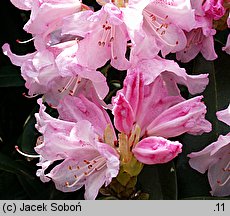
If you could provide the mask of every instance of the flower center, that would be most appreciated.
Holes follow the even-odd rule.
[[[143,15],[145,23],[149,26],[151,30],[154,30],[151,33],[158,36],[162,41],[169,46],[175,47],[174,46],[178,45],[179,42],[177,41],[174,42],[176,43],[173,43],[169,40],[167,40],[166,36],[165,36],[168,30],[169,24],[170,24],[168,21],[168,15],[164,16],[166,17],[161,17],[148,10],[146,7],[143,11]]]
[[[226,179],[222,181],[219,179],[217,181],[218,186],[222,187],[223,186],[227,184],[228,181],[229,183],[230,177],[230,160],[227,165],[225,166],[227,167],[222,168],[223,174],[224,176],[226,173],[227,178]]]
[[[81,81],[81,77],[79,76],[75,76],[77,77],[71,77],[64,86],[60,89],[58,89],[58,91],[60,94],[64,94],[64,93],[68,92],[69,95],[72,96],[74,95]]]
[[[113,43],[115,39],[115,26],[110,24],[106,21],[105,22],[102,26],[103,29],[101,38],[98,42],[98,45],[101,47],[110,47],[111,49],[111,54],[113,59],[117,59],[117,56],[115,56],[114,51],[114,43]]]
[[[186,53],[189,48],[190,50],[190,47],[194,45],[198,45],[202,43],[204,38],[204,36],[202,32],[202,29],[200,28],[196,29],[195,29],[188,33],[187,36],[187,45],[186,45],[184,53]]]
[[[88,176],[92,173],[96,171],[98,171],[102,169],[106,166],[106,160],[104,157],[100,156],[99,156],[89,161],[88,160],[84,160],[80,163],[83,165],[78,164],[75,168],[71,166],[68,166],[68,170],[72,172],[73,172],[73,179],[74,179],[73,183],[70,184],[67,180],[67,182],[65,182],[66,187],[72,187],[74,186],[80,181],[87,176]],[[76,174],[74,174],[74,171],[76,171]]]

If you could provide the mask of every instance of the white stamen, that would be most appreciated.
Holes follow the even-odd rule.
[[[18,146],[15,146],[16,151],[22,155],[26,157],[33,158],[39,158],[42,156],[40,155],[32,155],[25,153],[20,150]]]
[[[144,9],[143,12],[143,14],[147,23],[149,24],[150,28],[154,31],[156,35],[158,35],[160,39],[164,41],[164,43],[168,45],[169,46],[174,47],[179,43],[177,42],[174,44],[170,44],[161,36],[165,35],[166,32],[169,24],[164,21],[169,17],[167,16],[164,18],[161,17],[157,15],[152,13],[146,9]]]
[[[32,95],[28,95],[25,93],[22,94],[22,95],[27,98],[34,98],[38,96],[40,95],[38,94]]]
[[[70,95],[74,95],[74,94],[76,91],[78,86],[81,81],[81,77],[79,75],[72,90],[70,90]]]
[[[29,39],[25,41],[20,41],[18,38],[16,41],[17,43],[24,44],[32,41],[36,38],[33,38]]]
[[[73,82],[75,78],[76,77],[71,77],[68,82],[62,89],[63,90],[57,90],[61,93],[62,93],[68,89],[71,85]]]
[[[224,186],[230,179],[230,175],[229,175],[226,180],[222,183],[218,184],[220,186]],[[223,171],[226,172],[226,171],[229,172],[229,169],[228,171],[230,164],[230,160],[224,169],[223,167]]]
[[[70,182],[66,182],[66,187],[72,187],[76,185],[81,179],[82,177],[87,176],[96,171],[98,171],[102,169],[102,168],[106,166],[106,159],[101,156],[99,156],[94,159],[90,161],[84,160],[85,166],[81,167],[77,166],[77,170],[82,169],[80,170],[84,171],[80,176],[74,175],[74,177],[76,180],[71,184],[68,183]],[[72,171],[72,166],[71,169]]]
[[[117,59],[117,56],[114,55],[114,43],[113,42],[115,38],[115,28],[113,25],[111,28],[111,36],[110,40],[111,48],[111,55],[113,59]]]
[[[219,186],[224,186],[230,179],[230,174],[228,177],[223,183],[219,184]]]

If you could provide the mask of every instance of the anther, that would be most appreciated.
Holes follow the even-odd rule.
[[[69,95],[72,96],[73,96],[74,93],[73,90],[69,90]]]
[[[86,160],[84,160],[84,163],[89,164],[90,164],[90,162]]]

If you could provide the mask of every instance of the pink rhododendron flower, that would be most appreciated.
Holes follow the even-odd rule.
[[[49,0],[42,0],[44,1],[36,0],[19,0],[21,1],[14,0],[10,1],[17,7],[24,10],[31,10],[30,18],[24,27],[24,30],[33,35],[34,43],[36,49],[40,50],[45,49],[48,43],[53,43],[55,39],[53,38],[54,32],[62,33],[60,29],[62,25],[62,21],[64,17],[80,11],[82,10],[82,4],[80,0],[69,0],[65,1]]]
[[[66,45],[60,44],[53,47],[22,56],[15,55],[11,51],[8,44],[3,45],[3,49],[4,53],[11,59],[12,63],[16,65],[21,67],[21,73],[26,82],[25,85],[28,89],[31,96],[39,94],[46,94],[46,98],[48,102],[55,101],[53,105],[56,105],[58,100],[62,97],[67,94],[74,95],[78,94],[79,91],[87,80],[91,81],[90,85],[94,87],[100,99],[103,99],[107,94],[109,89],[106,82],[106,78],[98,71],[87,68],[84,68],[75,62],[71,55],[77,48],[76,43],[74,40],[73,42],[63,43]],[[63,61],[63,54],[65,59]],[[52,95],[54,97],[49,97]]]
[[[39,98],[40,110],[36,115],[37,123],[36,127],[42,135],[42,143],[35,148],[36,152],[42,156],[38,165],[42,167],[36,174],[45,182],[51,180],[55,183],[56,188],[64,192],[75,191],[85,185],[85,199],[95,199],[99,190],[103,185],[107,186],[111,182],[112,178],[117,176],[119,169],[119,156],[117,152],[110,143],[105,143],[108,138],[108,136],[113,143],[116,139],[115,135],[112,138],[110,133],[106,132],[106,128],[111,125],[109,117],[103,109],[91,102],[83,96],[74,98],[69,96],[67,96],[58,107],[58,111],[60,115],[58,119],[53,118],[45,112],[45,107]],[[45,174],[45,170],[55,161],[60,161],[49,173]],[[112,134],[115,134],[111,126]]]
[[[129,1],[129,8],[136,8],[137,12],[139,7],[143,16],[142,25],[142,36],[136,31],[137,34],[135,43],[137,48],[140,49],[140,47],[152,49],[153,55],[157,54],[157,52],[161,50],[162,55],[164,56],[171,52],[176,52],[182,50],[186,45],[186,38],[183,30],[190,31],[195,24],[195,20],[194,13],[188,0],[174,1],[167,1],[150,0],[146,1]],[[155,50],[153,49],[155,45]],[[180,18],[183,17],[183,19]],[[130,20],[131,23],[131,17]]]
[[[192,75],[187,74],[184,68],[180,68],[178,64],[174,61],[161,58],[158,56],[149,59],[145,58],[138,58],[141,56],[145,56],[145,53],[141,52],[142,53],[137,53],[136,52],[137,56],[132,56],[133,67],[128,70],[128,73],[132,73],[133,70],[138,70],[142,72],[144,81],[147,85],[151,83],[160,75],[166,84],[168,83],[167,87],[172,95],[179,95],[180,91],[177,84],[180,84],[186,86],[191,94],[197,94],[203,92],[206,87],[208,83],[208,74]]]
[[[180,95],[172,96],[168,91],[162,78],[159,75],[152,83],[146,84],[144,82],[142,73],[133,70],[133,73],[129,73],[124,82],[124,86],[122,90],[118,91],[117,95],[113,100],[113,110],[115,127],[121,132],[123,132],[128,135],[131,133],[136,124],[141,129],[140,137],[152,137],[148,139],[155,141],[160,137],[166,138],[178,136],[184,133],[196,134],[200,134],[204,132],[210,132],[211,128],[211,124],[204,118],[206,111],[206,107],[201,101],[202,97],[196,97],[189,100],[185,100]],[[142,162],[145,161],[139,157],[142,151],[138,148],[146,144],[146,148],[148,151],[143,150],[143,154],[148,152],[149,157],[146,161],[152,160],[152,164],[156,163],[157,159],[151,156],[151,145],[149,145],[149,141],[144,138],[141,144],[137,144],[138,149],[135,154],[135,147],[133,147],[133,152],[136,158]],[[166,140],[162,140],[162,144],[160,148],[168,150],[171,149],[171,159],[181,151],[180,145],[173,143]],[[171,144],[176,148],[169,147]],[[174,153],[173,149],[178,149]],[[164,159],[160,161],[163,163]]]
[[[213,60],[217,58],[217,56],[214,49],[214,43],[213,34],[214,36],[216,32],[212,27],[212,20],[206,17],[198,16],[196,16],[196,18],[197,24],[195,28],[189,32],[186,33],[187,40],[187,44],[185,48],[181,51],[177,52],[176,55],[177,59],[183,62],[188,62],[196,57],[199,52],[201,52],[205,59],[209,60]]]
[[[230,151],[230,134],[229,132],[226,136],[220,135],[217,141],[209,145],[200,152],[194,152],[188,155],[190,158],[189,163],[191,167],[204,174],[208,169],[208,177],[211,188],[212,189],[211,194],[214,196],[230,196],[230,155],[229,157]],[[217,112],[218,119],[224,122],[230,126],[230,104],[227,109]]]
[[[126,27],[122,18],[122,12],[115,5],[111,4],[105,4],[100,10],[96,12],[90,11],[85,11],[78,13],[76,13],[66,18],[64,21],[62,32],[64,34],[69,34],[84,37],[84,39],[79,42],[79,48],[76,57],[81,65],[91,68],[97,68],[101,67],[109,60],[111,60],[111,65],[116,68],[120,70],[124,70],[129,67],[129,63],[125,56],[127,46],[127,42],[129,39],[128,33]]]
[[[186,47],[182,50],[176,53],[176,58],[181,61],[184,62],[188,62],[196,57],[199,52],[201,52],[205,59],[209,60],[213,60],[217,58],[217,54],[215,53],[214,46],[214,42],[213,35],[217,34],[216,33],[216,30],[212,28],[213,24],[212,25],[213,20],[211,17],[206,15],[203,6],[202,1],[196,0],[191,0],[192,7],[195,11],[195,21],[196,21],[195,25],[191,31],[186,31],[187,42]]]
[[[225,0],[206,0],[203,5],[203,10],[205,11],[206,15],[210,17],[215,20],[217,20],[221,18],[225,13],[226,10],[225,9],[223,5],[224,1]]]
[[[24,27],[24,31],[25,30],[30,33],[35,34],[40,34],[47,31],[50,28],[54,27],[63,17],[71,14],[77,11],[80,11],[81,7],[81,2],[78,0],[57,1],[55,0],[46,0],[42,1],[38,0],[19,0],[21,1],[15,0],[11,0],[12,3],[17,7],[24,10],[31,10],[31,15],[29,20]]]

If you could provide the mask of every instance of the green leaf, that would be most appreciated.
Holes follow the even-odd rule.
[[[32,181],[24,176],[18,175],[17,176],[17,177],[21,185],[30,199],[48,199],[49,197],[49,187],[47,187],[47,185],[41,182],[40,179],[36,178]]]
[[[38,106],[36,106],[31,113],[27,119],[24,125],[23,132],[18,141],[20,147],[22,151],[28,154],[38,154],[34,151],[34,147],[36,146],[37,139],[39,135],[39,132],[35,129],[36,119],[34,115],[38,110],[39,109]]]
[[[173,200],[177,199],[177,187],[176,174],[174,164],[172,161],[164,164],[150,165],[145,165],[142,171],[138,177],[138,187],[142,192],[150,194],[149,199],[158,200]]]
[[[189,158],[186,156],[190,153],[200,151],[213,142],[215,142],[220,134],[225,134],[229,131],[229,127],[223,123],[219,121],[216,116],[216,112],[228,106],[230,97],[230,90],[229,85],[230,81],[229,64],[229,56],[225,53],[221,51],[221,47],[217,47],[217,51],[219,58],[214,61],[208,61],[204,59],[201,55],[198,55],[194,62],[193,74],[209,73],[209,83],[204,93],[204,101],[207,107],[207,113],[206,117],[212,124],[212,130],[210,133],[206,133],[202,135],[193,136],[188,134],[181,136],[179,140],[183,145],[183,152],[179,155],[176,166],[177,170],[178,182],[179,199],[183,199],[189,197],[203,197],[201,196],[211,197],[210,192],[211,189],[207,177],[207,173],[202,174],[191,168],[188,163]]]
[[[12,65],[8,65],[6,66],[0,67],[0,87],[15,87],[24,86],[25,82],[21,76],[20,72],[17,67],[16,67]]]
[[[14,174],[7,172],[0,172],[0,200],[24,200],[29,198],[25,192],[23,188],[17,180],[16,176]]]
[[[199,151],[208,145],[216,139],[218,135],[216,129],[217,121],[216,117],[217,105],[217,99],[216,80],[215,73],[214,62],[205,60],[202,55],[199,55],[194,59],[193,74],[209,73],[209,84],[204,92],[204,101],[207,107],[207,112],[206,117],[212,124],[212,132],[203,134],[195,136],[187,134],[182,135],[179,140],[183,145],[183,151],[178,157],[176,166],[178,179],[178,183],[179,199],[192,196],[209,196],[210,187],[206,176],[199,173],[190,167],[188,163],[189,158],[187,156],[189,153]]]
[[[7,172],[24,176],[30,180],[32,180],[32,182],[35,178],[31,172],[31,171],[24,163],[20,161],[16,161],[9,157],[1,153],[0,154],[0,170],[6,171]]]

